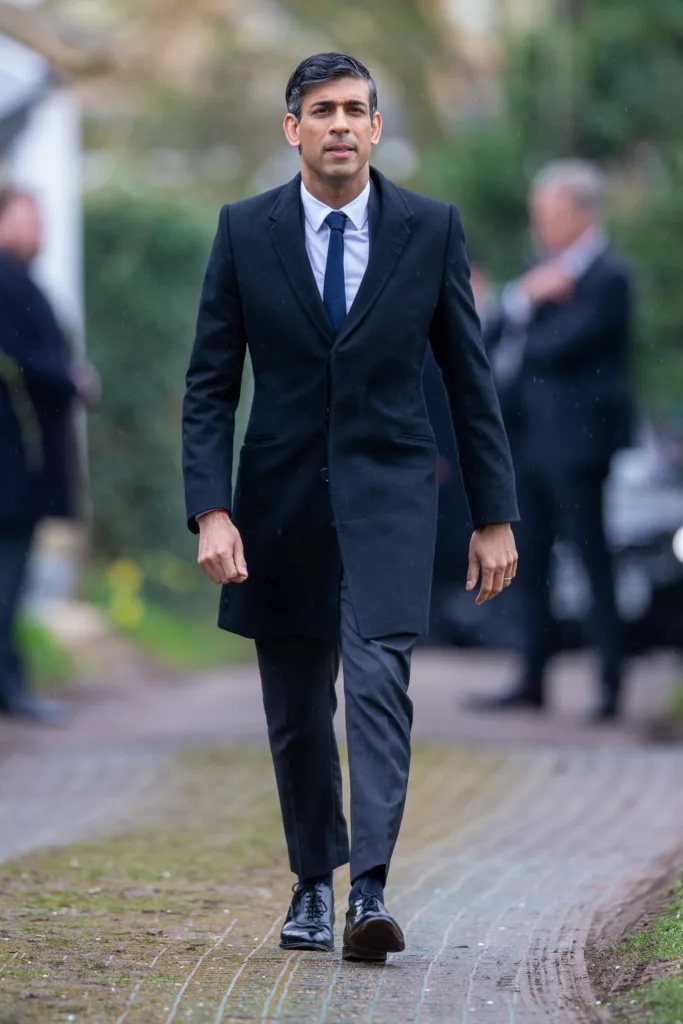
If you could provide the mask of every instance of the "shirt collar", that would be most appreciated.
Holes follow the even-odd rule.
[[[309,224],[316,232],[320,231],[325,219],[333,209],[320,201],[309,192],[302,181],[301,186],[301,200],[303,205],[305,218]],[[367,185],[355,199],[338,211],[346,215],[356,230],[362,229],[368,221],[368,208],[371,184],[369,180]]]
[[[563,251],[559,258],[563,271],[572,279],[577,280],[585,274],[594,261],[604,252],[608,245],[608,239],[606,234],[600,226],[589,227],[572,245]]]

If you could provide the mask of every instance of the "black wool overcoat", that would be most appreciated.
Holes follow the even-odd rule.
[[[306,251],[299,176],[278,189],[223,208],[203,287],[183,409],[183,461],[189,529],[197,533],[196,514],[214,508],[229,509],[243,539],[249,575],[245,583],[223,587],[218,624],[231,632],[257,638],[299,634],[334,641],[339,637],[339,592],[343,570],[364,639],[427,630],[437,511],[436,449],[422,391],[422,367],[430,342],[449,397],[470,510],[475,527],[516,520],[517,512],[511,457],[472,298],[462,225],[456,208],[398,188],[373,169],[369,216],[370,251],[368,268],[345,322],[336,337],[325,312]],[[235,414],[247,348],[253,365],[255,393],[233,495],[231,476]]]
[[[31,279],[27,267],[6,254],[0,254],[0,532],[30,529],[43,517],[62,517],[75,515],[74,487],[75,465],[70,413],[77,393],[69,373],[69,361],[65,340],[47,300]]]

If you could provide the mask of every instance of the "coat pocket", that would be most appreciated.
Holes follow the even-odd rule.
[[[423,434],[419,434],[399,433],[397,436],[398,440],[416,444],[429,444],[435,446],[436,443],[433,435]]]
[[[257,435],[245,440],[242,446],[242,450],[260,447],[263,446],[274,443],[278,438],[273,434],[264,434],[262,435]]]

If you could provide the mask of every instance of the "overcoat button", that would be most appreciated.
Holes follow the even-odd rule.
[[[322,479],[325,483],[329,483],[329,476],[327,467],[323,467],[320,474]]]

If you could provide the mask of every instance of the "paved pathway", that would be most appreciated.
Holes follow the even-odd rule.
[[[575,718],[589,697],[587,661],[567,659],[556,673],[557,711],[546,719],[519,714],[505,720],[465,715],[457,707],[464,690],[494,687],[512,668],[500,657],[419,655],[414,674],[417,738],[474,745],[456,773],[445,766],[418,773],[405,828],[392,873],[389,903],[406,928],[409,950],[383,967],[342,965],[338,956],[282,954],[275,940],[287,898],[286,882],[279,877],[253,914],[225,920],[224,931],[192,921],[195,948],[181,981],[167,973],[162,942],[145,968],[131,966],[117,990],[118,1024],[279,1020],[307,1024],[404,1024],[549,1021],[573,1024],[599,1019],[584,960],[591,940],[615,934],[639,913],[641,899],[683,860],[683,751],[642,747],[636,722],[661,706],[676,667],[665,658],[635,666],[628,723],[617,729],[586,729]],[[22,752],[7,753],[0,778],[0,857],[49,842],[64,842],[97,828],[123,826],[145,807],[179,746],[262,738],[263,722],[253,670],[244,669],[226,678],[211,675],[192,684],[160,684],[84,706],[71,733],[14,733]],[[151,1015],[152,997],[164,994],[162,1016]],[[79,1020],[117,1020],[85,1014]],[[235,797],[226,781],[226,800]],[[0,731],[0,748],[10,740]]]

